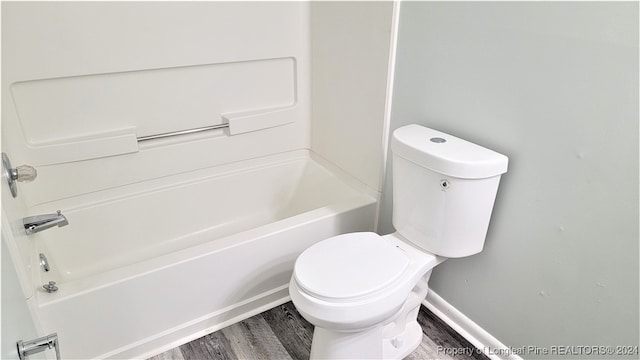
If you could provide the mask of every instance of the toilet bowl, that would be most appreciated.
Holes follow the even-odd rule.
[[[362,232],[340,235],[324,240],[307,249],[296,262],[289,288],[292,300],[303,317],[316,326],[311,358],[401,358],[409,354],[422,340],[422,330],[416,320],[419,307],[427,292],[426,284],[432,268],[446,259],[417,249],[396,233],[383,236],[370,232]],[[322,259],[332,259],[326,264]]]
[[[447,258],[468,256],[482,251],[501,174],[506,172],[508,159],[504,155],[443,133],[417,125],[408,125],[394,131],[391,143],[393,155],[393,224],[397,232],[382,236],[372,232],[362,232],[339,235],[319,242],[305,250],[296,261],[289,289],[292,301],[302,316],[315,326],[311,351],[311,359],[400,359],[410,354],[422,341],[422,329],[416,321],[420,306],[428,291],[428,282],[432,269]]]

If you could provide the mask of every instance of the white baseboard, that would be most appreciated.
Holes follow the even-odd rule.
[[[425,306],[448,325],[491,359],[500,360],[506,359],[511,360],[523,360],[517,355],[518,349],[514,349],[506,346],[493,336],[447,302],[431,289],[429,289],[426,299],[421,303]]]

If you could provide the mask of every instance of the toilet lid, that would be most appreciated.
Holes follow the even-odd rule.
[[[301,254],[295,263],[294,276],[297,283],[302,289],[320,298],[341,299],[346,299],[364,296],[385,288],[398,279],[409,265],[409,257],[404,251],[378,235],[370,232],[362,232],[340,235],[324,240],[310,247]]]

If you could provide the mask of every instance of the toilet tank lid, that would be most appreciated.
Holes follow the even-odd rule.
[[[413,124],[398,128],[393,133],[391,147],[394,154],[436,172],[449,176],[460,178],[472,179],[487,178],[502,174],[507,171],[508,160],[507,156],[467,141],[420,125]]]

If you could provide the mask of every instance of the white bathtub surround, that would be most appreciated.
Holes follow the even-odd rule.
[[[375,189],[381,189],[381,177],[384,172],[385,145],[387,141],[390,103],[387,99],[392,90],[392,72],[391,63],[395,35],[394,12],[399,2],[393,1],[311,1],[310,5],[311,89],[312,98],[311,145],[316,152],[352,174],[359,180]],[[379,162],[365,160],[379,157]]]
[[[136,357],[193,338],[284,301],[294,257],[315,241],[345,232],[373,230],[383,162],[382,130],[385,120],[392,3],[374,2],[325,4],[301,2],[38,2],[2,3],[2,146],[16,164],[35,165],[39,174],[37,181],[20,185],[19,198],[2,197],[10,250],[39,334],[59,333],[63,357]],[[61,209],[70,225],[27,236],[21,228],[21,219]],[[53,270],[43,274],[37,264],[38,252],[45,252]],[[40,286],[50,280],[58,281],[59,291],[45,295]],[[186,134],[190,129],[229,126]],[[180,136],[155,138],[159,135],[177,132]]]

